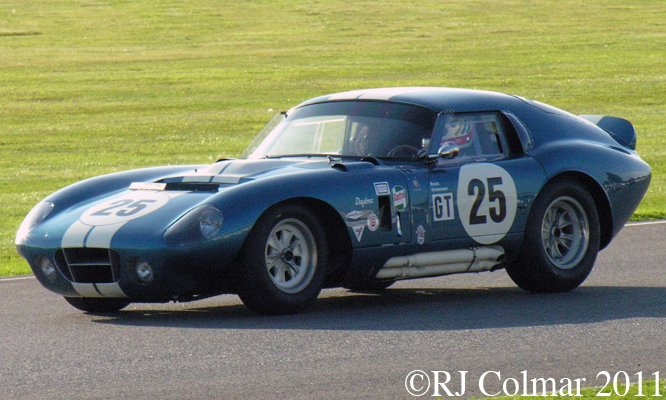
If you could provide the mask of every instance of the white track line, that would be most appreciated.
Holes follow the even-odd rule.
[[[651,221],[639,222],[629,223],[624,226],[626,227],[631,227],[647,225],[666,224],[666,220],[661,220],[657,221]]]
[[[20,280],[35,279],[35,276],[31,275],[29,276],[10,277],[6,278],[0,278],[0,282],[16,281]]]

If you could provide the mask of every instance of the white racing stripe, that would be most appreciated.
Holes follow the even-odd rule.
[[[63,236],[61,243],[61,248],[76,248],[85,247],[85,239],[88,234],[93,228],[93,227],[82,223],[80,220],[78,220],[70,226]]]
[[[110,248],[111,241],[114,235],[126,222],[117,224],[100,226],[95,226],[89,233],[85,240],[84,247],[93,248]]]
[[[105,297],[122,298],[126,298],[128,297],[121,289],[117,283],[106,283],[102,284],[95,284],[98,291],[102,293]]]
[[[92,298],[126,298],[128,297],[122,290],[117,283],[99,283],[95,284],[71,283],[76,292],[83,297]]]
[[[72,283],[73,289],[83,297],[89,297],[100,298],[104,296],[98,292],[95,288],[94,284]]]

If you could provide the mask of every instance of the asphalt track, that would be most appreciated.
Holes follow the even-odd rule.
[[[113,316],[93,316],[76,311],[58,296],[43,289],[33,278],[0,280],[0,399],[414,399],[404,386],[408,373],[421,369],[434,382],[434,371],[446,371],[453,376],[447,387],[455,397],[456,391],[464,398],[483,395],[479,387],[482,375],[485,393],[493,394],[524,379],[553,378],[560,391],[569,379],[590,388],[605,385],[603,371],[623,382],[625,373],[635,382],[640,371],[646,379],[659,370],[662,387],[666,387],[666,245],[666,223],[627,226],[606,251],[601,252],[592,274],[581,288],[566,294],[531,295],[515,287],[504,271],[401,282],[381,296],[326,289],[312,310],[299,316],[261,317],[251,314],[235,296],[222,296],[189,304],[135,305]],[[416,375],[412,387],[425,388],[426,379]],[[435,398],[433,385],[422,398]],[[449,397],[440,385],[440,397]],[[460,390],[464,373],[465,391]]]

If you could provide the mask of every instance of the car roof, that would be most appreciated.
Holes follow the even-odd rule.
[[[395,88],[383,88],[356,90],[325,95],[311,99],[299,104],[296,108],[311,104],[335,101],[362,100],[388,101],[412,104],[428,108],[435,112],[451,111],[456,112],[467,112],[497,110],[503,110],[522,102],[518,97],[511,95],[496,92],[466,89],[424,87],[397,87]]]

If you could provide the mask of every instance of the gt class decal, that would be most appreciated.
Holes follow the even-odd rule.
[[[454,220],[454,214],[453,194],[451,193],[432,194],[433,209],[433,213],[434,221]]]
[[[483,244],[491,244],[500,240],[509,232],[515,217],[517,205],[517,193],[514,181],[509,173],[504,169],[496,165],[487,163],[465,165],[461,167],[458,181],[457,204],[461,221],[466,232],[477,242]]]
[[[129,192],[123,195],[99,204],[89,209],[80,217],[80,221],[86,225],[95,226],[102,226],[123,223],[146,215],[155,211],[168,203],[170,198],[165,194],[159,192],[149,191],[138,191],[134,192]]]

